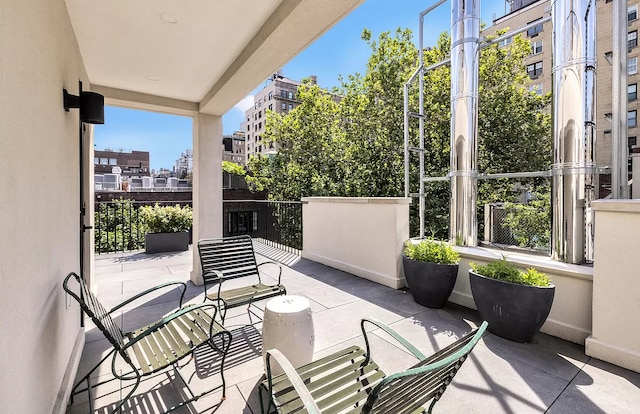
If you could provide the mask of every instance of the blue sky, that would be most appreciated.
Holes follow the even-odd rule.
[[[382,32],[393,31],[398,27],[409,27],[414,34],[414,40],[417,45],[418,23],[419,13],[437,0],[366,0],[363,4],[282,68],[283,74],[287,77],[298,80],[311,75],[317,75],[319,86],[330,88],[339,84],[338,77],[365,71],[366,63],[371,51],[360,37],[364,28],[371,30],[374,40]],[[105,125],[95,125],[95,145],[98,150],[103,148],[149,151],[151,168],[172,168],[176,160],[185,149],[192,148],[192,118],[112,107],[105,107]],[[441,32],[450,30],[450,3],[447,2],[425,17],[425,45],[432,45]],[[223,129],[225,134],[230,134],[234,131],[240,129],[247,103],[254,104],[250,95],[223,116]],[[500,17],[505,13],[504,0],[482,0],[481,5],[481,19],[490,26],[493,16]],[[252,94],[264,87],[266,83],[260,83]]]

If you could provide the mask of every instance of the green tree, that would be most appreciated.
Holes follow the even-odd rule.
[[[304,196],[401,196],[404,188],[403,86],[417,67],[417,51],[411,39],[411,32],[407,29],[383,33],[376,41],[372,40],[370,31],[365,29],[362,37],[372,50],[365,74],[349,75],[331,95],[316,85],[304,84],[298,90],[299,106],[285,115],[268,113],[263,139],[279,144],[279,152],[273,158],[253,157],[249,160],[250,176],[248,180],[253,189],[268,189],[270,199],[297,200]],[[516,172],[548,169],[551,154],[550,115],[545,111],[550,102],[550,94],[539,96],[525,88],[528,79],[523,61],[531,52],[528,41],[517,35],[512,44],[505,49],[494,45],[484,49],[480,55],[479,172]],[[425,173],[429,176],[444,176],[449,172],[450,98],[450,67],[443,66],[424,75],[426,93],[424,97]],[[448,237],[449,189],[445,182],[426,186],[427,232],[437,237]],[[516,201],[510,183],[493,181],[479,184],[479,206],[492,200]],[[427,67],[450,56],[450,37],[444,32],[433,48],[423,51]],[[416,192],[419,181],[417,156],[412,156],[410,168],[411,180],[416,185],[409,191]],[[411,146],[418,146],[419,125],[416,119],[410,123]],[[417,88],[411,88],[409,99],[412,110],[417,111],[419,99]],[[417,233],[417,202],[412,203],[412,235]],[[539,187],[543,182],[529,180],[524,184]]]

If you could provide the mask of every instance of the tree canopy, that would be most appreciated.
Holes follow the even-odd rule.
[[[251,157],[248,164],[251,176],[246,179],[254,189],[268,189],[269,198],[280,200],[297,200],[305,196],[402,196],[404,192],[404,141],[403,86],[418,66],[418,51],[412,41],[410,29],[398,29],[393,33],[384,32],[374,41],[369,30],[363,30],[362,38],[372,49],[364,75],[357,73],[341,80],[341,86],[330,93],[305,81],[298,89],[299,106],[284,115],[268,112],[263,141],[279,143],[279,152],[271,158]],[[532,52],[528,40],[517,35],[509,47],[499,47],[497,43],[482,50],[480,58],[479,89],[479,172],[520,172],[547,169],[551,161],[551,119],[546,110],[550,102],[550,94],[540,96],[525,87],[529,80],[523,60]],[[425,171],[427,176],[444,176],[449,172],[450,118],[450,67],[442,66],[425,74],[424,110],[427,117],[424,123],[425,145]],[[448,186],[440,184],[428,187],[427,208],[432,211],[430,224],[431,232],[442,235],[442,229],[448,226]],[[509,183],[480,183],[479,204],[492,200],[512,201]],[[449,57],[450,37],[443,32],[434,47],[424,51],[426,66]],[[411,183],[418,183],[418,156],[411,157]],[[410,123],[411,145],[418,145],[418,120]],[[418,90],[415,86],[410,93],[410,105],[415,112],[418,106]]]

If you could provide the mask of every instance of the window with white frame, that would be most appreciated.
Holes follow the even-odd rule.
[[[637,100],[637,83],[633,83],[635,84],[630,84],[627,89],[628,101],[633,101]]]
[[[513,42],[513,38],[511,36],[504,39],[499,42],[499,46],[502,47],[506,46],[512,43]]]
[[[628,32],[627,41],[628,45],[628,49],[632,49],[638,45],[638,34],[637,30],[633,30],[633,31]]]
[[[284,110],[286,110],[286,103],[282,103],[281,105],[281,109]]]
[[[628,111],[627,123],[627,127],[633,127],[637,126],[637,110],[630,110],[632,111]]]
[[[632,58],[628,58],[627,67],[628,76],[629,75],[636,74],[637,72],[637,57],[630,57]]]
[[[532,55],[536,55],[542,53],[543,51],[543,43],[542,39],[531,43],[532,49]]]
[[[117,165],[117,160],[114,158],[110,158],[109,161],[109,165]]]
[[[542,83],[537,83],[539,84],[533,84],[528,86],[528,90],[532,92],[534,92],[538,95],[542,95],[543,93],[543,87]]]
[[[628,22],[630,22],[636,20],[638,15],[638,5],[636,4],[628,7]]]

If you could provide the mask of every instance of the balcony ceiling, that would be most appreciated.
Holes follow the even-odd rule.
[[[200,1],[168,0],[65,0],[68,11],[92,88],[109,95],[126,96],[130,99],[151,100],[164,97],[166,102],[194,103],[201,112],[219,115],[227,111],[254,88],[361,3],[363,0],[212,0]]]

